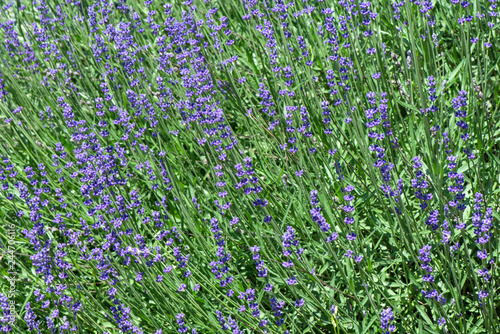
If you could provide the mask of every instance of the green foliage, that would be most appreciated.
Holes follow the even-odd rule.
[[[401,333],[499,333],[498,218],[500,163],[498,20],[496,2],[417,2],[295,1],[284,9],[282,1],[195,1],[162,3],[85,1],[65,2],[13,2],[1,11],[0,164],[2,178],[0,194],[1,289],[17,312],[13,333],[35,332],[29,319],[35,313],[41,333],[50,333],[48,317],[57,309],[53,327],[57,333],[120,333],[125,332],[176,333],[182,325],[176,316],[181,312],[186,326],[201,333],[224,333],[216,312],[236,320],[242,333],[377,333],[395,330]],[[287,228],[293,228],[302,254],[284,257]],[[392,328],[383,328],[383,309],[393,311]],[[255,288],[255,299],[246,301],[236,297]],[[285,301],[281,316],[275,314],[274,300]],[[222,261],[219,278],[212,272],[212,261]],[[263,261],[268,275],[259,275],[256,261]],[[429,261],[423,259],[425,245],[431,246]],[[10,278],[15,277],[15,292],[9,296]],[[260,259],[255,260],[251,247],[259,246]],[[247,165],[247,174],[240,175],[237,164]],[[251,304],[256,302],[260,315],[252,315]],[[117,304],[129,309],[118,314]],[[82,309],[74,313],[75,303],[81,303]],[[12,234],[16,245],[8,247]],[[294,276],[298,284],[286,284]],[[31,178],[27,166],[37,173]],[[16,265],[9,271],[9,258]]]

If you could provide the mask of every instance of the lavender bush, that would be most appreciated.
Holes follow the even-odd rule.
[[[239,0],[136,1],[76,0],[5,0],[0,11],[0,149],[1,333],[234,333],[500,333],[499,273],[496,264],[499,256],[500,146],[500,28],[498,0],[481,1]]]

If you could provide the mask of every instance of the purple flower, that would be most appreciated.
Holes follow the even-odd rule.
[[[389,334],[390,332],[394,332],[396,329],[396,327],[390,323],[394,320],[394,316],[391,308],[387,308],[382,311],[380,317],[381,325],[381,329],[385,330],[387,330],[382,333],[385,334]]]
[[[305,301],[302,297],[300,300],[296,300],[295,302],[295,306],[298,308],[302,307],[305,303]]]
[[[488,254],[485,249],[482,250],[477,252],[477,256],[482,260],[485,260],[488,256]]]
[[[352,232],[347,235],[347,240],[352,241],[354,241],[355,240],[357,235],[355,234],[357,233],[352,233]]]

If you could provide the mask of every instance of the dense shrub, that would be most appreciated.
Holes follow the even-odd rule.
[[[391,333],[496,333],[500,332],[498,288],[500,124],[499,22],[497,0],[478,1],[236,0],[175,1],[21,0],[2,3],[0,18],[0,230],[2,250],[1,308],[3,315],[0,331],[19,333]]]

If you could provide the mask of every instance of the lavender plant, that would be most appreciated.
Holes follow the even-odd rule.
[[[500,333],[499,273],[496,265],[499,254],[500,115],[499,10],[497,0],[475,1],[235,0],[138,1],[78,0],[6,0],[0,10],[0,194],[1,332],[24,333],[295,333]]]

